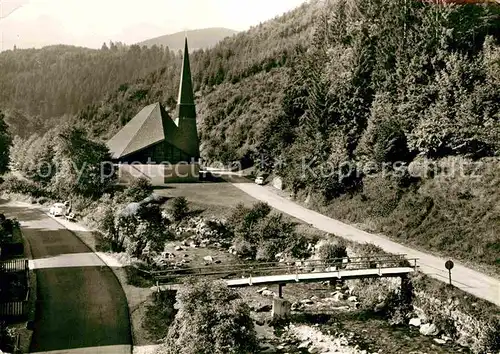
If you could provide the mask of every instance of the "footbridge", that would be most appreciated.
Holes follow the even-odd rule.
[[[382,255],[380,256],[350,257],[331,259],[324,259],[289,262],[258,262],[243,264],[213,265],[195,268],[181,268],[152,272],[155,281],[157,286],[182,283],[186,278],[199,277],[225,280],[229,287],[241,287],[257,285],[267,285],[278,284],[281,298],[282,286],[288,283],[316,282],[370,278],[395,277],[404,277],[417,270],[417,258],[408,258],[404,255]]]

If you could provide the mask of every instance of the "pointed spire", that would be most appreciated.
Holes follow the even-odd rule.
[[[187,37],[186,37],[181,75],[180,82],[178,100],[177,105],[178,117],[179,119],[186,118],[196,118],[196,113],[195,109],[193,89],[190,66],[188,46]]]

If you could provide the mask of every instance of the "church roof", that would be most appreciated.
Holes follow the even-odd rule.
[[[177,116],[175,121],[170,118],[168,114],[160,103],[156,103],[149,105],[144,108],[114,136],[108,141],[107,145],[111,153],[113,159],[119,159],[164,141],[181,151],[188,156],[199,157],[199,143],[196,124],[196,114],[189,59],[188,45],[186,38],[184,56],[183,60],[177,108]]]
[[[162,110],[159,102],[145,107],[113,137],[109,140],[107,144],[114,159],[120,158],[157,143],[165,140]]]

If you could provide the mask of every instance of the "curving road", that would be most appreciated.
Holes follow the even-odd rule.
[[[130,354],[132,343],[127,302],[120,284],[110,269],[82,242],[73,234],[56,221],[49,217],[39,210],[18,204],[9,204],[0,202],[0,212],[20,220],[24,235],[31,245],[33,260],[29,263],[36,269],[37,281],[37,296],[36,317],[30,352],[74,353]]]
[[[446,259],[428,254],[394,242],[383,236],[369,233],[301,206],[278,195],[268,188],[251,183],[233,183],[234,186],[256,199],[267,203],[274,208],[312,225],[317,229],[360,243],[372,243],[391,253],[398,254],[405,254],[410,258],[418,258],[418,264],[422,272],[441,281],[448,282],[448,271],[443,267]],[[453,284],[462,290],[500,306],[500,280],[466,267],[458,262],[454,262],[455,266],[452,271]]]

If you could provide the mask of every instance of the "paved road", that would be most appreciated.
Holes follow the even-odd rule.
[[[34,259],[32,263],[41,265],[36,269],[38,293],[35,327],[30,352],[81,353],[131,353],[131,337],[127,303],[122,288],[111,270],[85,245],[73,234],[57,222],[37,209],[0,203],[0,213],[4,213],[9,217],[15,217],[20,220],[24,235],[29,241]],[[72,258],[74,263],[71,267],[67,267]]]
[[[420,270],[432,277],[442,281],[448,281],[448,273],[444,266],[446,259],[430,255],[396,243],[383,236],[371,234],[303,207],[291,201],[279,196],[268,188],[251,183],[233,183],[234,186],[256,199],[266,202],[274,208],[312,225],[318,229],[360,243],[372,243],[391,253],[398,254],[405,254],[410,258],[419,258]],[[489,301],[500,306],[500,280],[494,278],[466,267],[455,261],[455,266],[452,273],[454,285],[463,290],[478,297]]]

